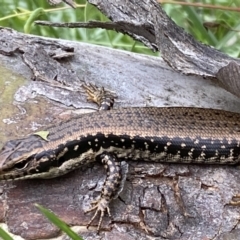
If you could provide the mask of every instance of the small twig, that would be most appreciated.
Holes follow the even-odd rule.
[[[55,27],[73,28],[103,28],[109,30],[114,30],[118,31],[119,27],[119,25],[118,23],[108,22],[88,21],[90,22],[71,22],[61,23],[46,21],[35,21],[35,24],[39,25]]]

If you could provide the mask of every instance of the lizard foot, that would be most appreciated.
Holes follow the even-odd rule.
[[[87,100],[94,103],[98,104],[99,108],[99,110],[108,110],[112,108],[114,103],[114,99],[118,98],[117,97],[114,93],[104,89],[104,87],[97,87],[97,86],[90,83],[88,84],[87,85],[86,83],[82,85],[82,87],[85,91],[87,95]]]
[[[91,212],[95,210],[95,213],[89,222],[88,221],[87,228],[88,228],[96,217],[97,217],[98,213],[100,213],[100,218],[98,223],[97,232],[99,232],[106,209],[109,216],[110,218],[111,216],[111,215],[109,207],[109,202],[111,202],[107,199],[99,197],[100,198],[91,202],[92,207],[85,211],[85,213],[87,213]]]

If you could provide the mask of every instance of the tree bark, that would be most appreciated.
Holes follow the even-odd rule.
[[[108,17],[112,20],[113,23],[102,23],[98,22],[80,23],[81,27],[87,27],[98,26],[102,28],[111,29],[127,34],[140,41],[153,50],[161,52],[161,57],[174,69],[186,75],[194,75],[206,77],[214,77],[222,87],[239,97],[240,97],[240,80],[239,82],[240,73],[239,60],[228,56],[225,54],[209,46],[203,44],[197,41],[189,34],[175,24],[166,14],[157,1],[153,0],[146,1],[130,0],[132,1],[122,0],[89,0],[88,2],[94,5]],[[236,63],[234,66],[235,74],[231,75],[232,70],[232,66],[225,68],[229,63]],[[42,21],[37,21],[37,24],[46,25],[46,22]],[[77,23],[68,24],[69,27],[76,27]],[[218,74],[219,70],[227,74]]]
[[[136,39],[144,43],[153,49],[159,50],[163,59],[174,69],[185,74],[190,74],[215,77],[219,70],[233,61],[239,63],[239,60],[232,58],[209,46],[203,44],[197,41],[189,34],[175,24],[166,14],[160,6],[155,0],[143,1],[134,0],[130,1],[125,0],[121,1],[107,0],[89,0],[89,2],[97,7],[115,23],[120,22],[122,26],[125,21],[125,32]],[[238,73],[237,78],[231,79],[226,79],[219,76],[218,80],[225,89],[240,97],[239,67],[237,73]]]

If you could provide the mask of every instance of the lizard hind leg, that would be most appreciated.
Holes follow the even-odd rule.
[[[100,155],[100,159],[104,166],[107,172],[107,176],[104,183],[100,196],[95,200],[91,202],[92,207],[88,209],[85,213],[88,213],[95,210],[95,212],[93,216],[87,225],[87,229],[90,226],[93,221],[97,216],[100,212],[100,218],[98,224],[97,231],[99,232],[105,212],[107,211],[107,212],[110,218],[111,216],[109,205],[112,199],[115,199],[121,191],[126,177],[125,176],[127,172],[126,167],[122,170],[121,166],[121,162],[117,161],[117,158],[112,154],[106,153],[104,153]]]

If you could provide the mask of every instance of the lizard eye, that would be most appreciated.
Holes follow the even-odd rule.
[[[15,165],[15,168],[18,170],[22,170],[26,168],[27,168],[27,167],[29,164],[29,162],[24,162],[26,161],[18,163]]]

